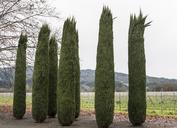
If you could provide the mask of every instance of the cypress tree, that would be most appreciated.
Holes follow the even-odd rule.
[[[145,68],[146,68],[145,64],[145,60],[144,41],[144,31],[146,27],[150,25],[150,22],[146,24],[145,23],[146,17],[143,17],[142,13],[140,11],[140,15],[138,17],[134,16],[131,15],[130,18],[129,37],[128,42],[128,56],[129,76],[129,92],[128,109],[128,113],[130,122],[135,126],[136,125],[140,125],[145,121],[146,117],[146,72]]]
[[[18,45],[17,55],[16,60],[15,74],[14,89],[13,106],[13,116],[17,119],[22,119],[25,113],[26,109],[26,51],[27,35],[25,35],[21,34]]]
[[[48,87],[49,81],[48,62],[48,46],[50,31],[48,25],[44,24],[41,29],[38,38],[38,42],[36,51],[34,68],[33,77],[32,96],[32,116],[35,121],[40,123],[44,121],[46,118],[48,111]]]
[[[74,18],[70,19],[67,19],[64,24],[63,29],[62,39],[60,57],[59,65],[59,69],[58,76],[59,74],[58,80],[57,95],[58,97],[57,98],[58,110],[57,108],[58,114],[58,119],[60,123],[64,126],[68,126],[72,124],[75,119],[75,106],[76,108],[75,101],[75,82],[74,73],[73,73],[75,70],[74,66],[75,62],[75,42],[76,38],[75,29],[76,23],[74,19]]]
[[[97,59],[95,79],[95,105],[96,115],[96,119],[98,126],[98,128],[108,128],[110,124],[111,124],[113,120],[114,108],[114,93],[115,87],[114,68],[114,64],[113,45],[113,21],[112,14],[109,8],[107,7],[103,7],[103,9],[100,20],[99,27],[99,37],[97,51]]]
[[[76,36],[75,45],[75,62],[74,67],[75,65],[75,72],[74,70],[75,75],[74,73],[75,81],[75,103],[76,105],[75,118],[78,118],[80,113],[80,70],[79,55],[79,46],[78,42],[79,42],[78,36],[78,32],[75,32]]]
[[[58,49],[57,43],[55,37],[56,36],[52,36],[49,43],[49,80],[48,97],[48,116],[51,117],[55,117],[55,116],[57,112],[57,94],[56,96],[57,90],[56,92],[57,88],[57,81],[58,59],[58,53],[57,49]]]

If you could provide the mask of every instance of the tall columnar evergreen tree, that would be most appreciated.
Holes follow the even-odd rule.
[[[75,72],[74,76],[75,80],[75,103],[76,105],[75,118],[78,118],[80,113],[80,70],[79,55],[79,46],[78,42],[79,44],[78,33],[77,31],[75,32],[76,36],[75,39],[76,37],[75,44],[75,63],[74,65],[75,69],[74,74]]]
[[[57,108],[58,114],[58,119],[61,124],[65,126],[71,125],[75,119],[75,106],[76,108],[75,101],[75,73],[74,75],[75,69],[74,65],[75,63],[75,47],[76,33],[75,35],[76,29],[76,23],[74,18],[70,19],[67,19],[64,24],[62,38],[61,48],[59,66],[59,72],[57,92],[58,92],[57,97],[58,95],[57,99],[58,109]]]
[[[146,18],[147,17],[143,17],[142,13],[140,11],[140,15],[138,17],[131,15],[130,18],[129,36],[128,43],[128,57],[129,77],[129,92],[128,109],[128,113],[130,122],[135,126],[136,125],[140,125],[145,121],[146,117],[146,71],[145,60],[144,41],[144,32],[146,27],[150,25],[150,22],[146,24],[145,22]]]
[[[33,75],[32,95],[32,116],[35,121],[40,123],[44,121],[46,118],[48,111],[48,86],[49,82],[48,61],[48,49],[50,30],[48,26],[49,25],[44,24],[41,29],[39,34],[37,48],[35,58],[34,70]]]
[[[99,37],[97,51],[97,62],[96,66],[95,83],[95,105],[96,115],[96,119],[98,126],[98,128],[108,128],[110,124],[111,124],[113,120],[114,110],[114,93],[115,87],[114,68],[114,64],[113,45],[113,21],[112,14],[109,8],[107,7],[103,7],[103,9],[100,20],[99,27]]]
[[[56,95],[57,91],[57,80],[58,64],[58,48],[57,43],[55,37],[56,36],[52,36],[49,43],[49,80],[48,97],[48,116],[51,117],[55,117],[55,116],[57,112],[57,93]]]
[[[17,119],[22,119],[25,113],[26,109],[26,55],[27,39],[27,35],[21,34],[20,39],[18,45],[17,55],[16,60],[15,74],[14,89],[13,107],[13,116]]]

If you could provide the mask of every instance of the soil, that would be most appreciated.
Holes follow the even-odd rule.
[[[32,118],[30,113],[27,113],[24,118],[25,119],[19,120],[17,120],[13,118],[11,113],[0,113],[0,128],[97,128],[97,126],[95,118],[94,113],[85,112],[81,112],[81,116],[72,124],[72,126],[67,127],[61,126],[58,122],[57,118],[50,118],[46,119],[46,121],[42,123],[35,123],[33,119]],[[146,121],[142,126],[136,127],[134,128],[177,128],[177,120],[176,118],[168,117],[148,116]],[[114,121],[110,128],[129,128],[134,127],[130,124],[132,123],[129,123],[127,115],[123,114],[118,114],[116,115],[115,116]]]

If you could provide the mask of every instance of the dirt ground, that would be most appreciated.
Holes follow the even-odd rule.
[[[43,123],[35,123],[30,114],[26,114],[24,118],[25,119],[19,120],[14,119],[11,115],[4,114],[0,114],[0,128],[97,128],[97,127],[94,114],[92,113],[88,113],[82,112],[80,118],[76,119],[78,120],[74,122],[72,126],[66,127],[66,126],[64,127],[59,124],[57,118],[53,119],[48,119]],[[177,128],[177,119],[172,118],[168,117],[147,117],[147,119],[143,126],[137,127],[134,128]],[[115,115],[114,122],[110,127],[111,128],[130,128],[133,126],[129,123],[127,115],[119,114],[120,115]],[[6,117],[6,118],[3,117],[7,116]]]

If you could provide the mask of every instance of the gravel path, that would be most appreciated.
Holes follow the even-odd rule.
[[[14,119],[11,115],[6,115],[8,118],[0,118],[0,128],[97,128],[97,127],[94,114],[92,113],[88,113],[82,112],[80,118],[75,121],[73,125],[69,127],[64,127],[59,124],[57,119],[47,119],[44,123],[38,124],[40,123],[34,123],[34,120],[32,119],[30,114],[26,114],[26,115],[23,120],[18,120]],[[165,118],[161,117],[147,117],[147,119],[143,126],[137,127],[134,128],[177,128],[177,119],[172,118],[168,117]],[[115,115],[114,123],[112,124],[110,128],[131,128],[132,126],[129,122],[127,117],[128,116],[120,114],[122,115]],[[2,114],[1,116],[2,117]],[[3,116],[4,117],[4,114]]]

